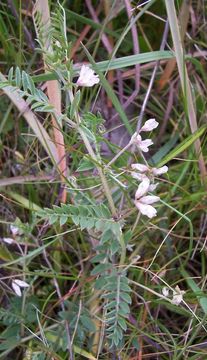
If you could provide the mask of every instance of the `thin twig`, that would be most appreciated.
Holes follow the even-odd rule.
[[[129,0],[125,0],[125,4],[128,17],[130,20],[131,25],[131,29],[133,44],[134,54],[139,54],[140,51],[139,46],[139,41],[136,24],[133,20],[134,18],[132,15],[132,9]],[[135,89],[137,90],[137,94],[139,92],[140,88],[140,65],[138,64],[136,65],[135,66]]]
[[[159,65],[159,61],[158,61],[155,66],[152,74],[148,88],[142,105],[138,120],[136,130],[138,133],[141,127],[142,121],[149,98],[152,88],[155,78],[157,70]],[[160,50],[164,50],[167,39],[168,34],[169,26],[168,22],[166,22],[163,36],[162,41],[160,48]]]

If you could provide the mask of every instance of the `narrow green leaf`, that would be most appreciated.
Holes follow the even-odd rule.
[[[148,63],[149,62],[162,60],[174,58],[174,53],[170,51],[165,51],[161,50],[161,51],[148,52],[140,54],[132,55],[114,59],[106,60],[101,62],[97,62],[96,65],[98,69],[102,72],[111,70],[116,69],[120,69],[138,64]],[[36,82],[40,82],[53,80],[58,79],[58,75],[55,73],[43,73],[45,74],[36,75],[32,77],[33,81]],[[73,69],[76,73],[80,70],[80,66],[78,69],[77,67]]]
[[[15,68],[11,67],[8,74],[8,82],[11,83],[12,83],[13,77],[14,69]]]
[[[126,331],[127,330],[127,326],[126,322],[124,318],[120,318],[120,316],[118,319],[118,323],[123,330]]]
[[[19,67],[17,67],[15,73],[15,82],[17,87],[20,88],[21,86],[21,73]]]
[[[207,127],[205,124],[204,126],[203,126],[195,132],[189,136],[180,144],[173,150],[163,159],[156,165],[159,167],[160,167],[164,165],[174,158],[176,157],[192,145],[205,131]]]
[[[27,90],[29,86],[27,79],[27,75],[25,71],[23,69],[22,74],[22,83],[24,91],[28,91]]]
[[[182,269],[181,268],[181,272],[187,283],[194,293],[197,298],[200,305],[203,310],[205,315],[207,315],[207,297],[195,282],[190,276],[186,270]]]
[[[49,218],[49,222],[50,224],[54,224],[58,219],[58,216],[55,214],[51,215]]]
[[[68,218],[68,216],[66,215],[61,215],[60,220],[60,226],[62,226],[67,222]]]
[[[92,270],[91,275],[96,275],[100,273],[102,273],[108,270],[112,269],[112,264],[107,264],[108,263],[104,264],[100,264],[98,265]]]
[[[101,253],[93,257],[90,261],[92,263],[97,263],[102,261],[106,258],[106,254],[105,253]]]
[[[78,110],[79,103],[80,101],[80,97],[81,93],[79,89],[75,95],[74,99],[70,107],[70,119],[73,120],[75,112]]]

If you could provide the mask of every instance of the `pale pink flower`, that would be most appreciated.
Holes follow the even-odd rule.
[[[157,196],[153,195],[146,195],[148,196],[143,196],[140,200],[143,204],[147,204],[148,205],[159,201],[161,199]]]
[[[135,199],[139,199],[140,198],[147,193],[150,185],[150,180],[146,177],[139,185],[137,190],[135,194]]]
[[[151,139],[142,140],[141,136],[139,135],[137,135],[136,139],[136,143],[139,148],[142,152],[147,152],[149,151],[148,147],[152,145],[153,143]]]
[[[150,184],[149,189],[150,192],[154,191],[157,187],[159,184],[160,183],[156,183],[154,184]]]
[[[10,230],[13,236],[14,234],[14,236],[18,234],[19,234],[20,230],[16,225],[12,225],[11,223],[10,228]]]
[[[148,180],[148,177],[144,174],[133,172],[131,174],[132,177],[139,181],[143,181],[147,178]]]
[[[99,79],[98,75],[96,75],[92,69],[85,65],[82,65],[80,72],[79,77],[76,84],[80,86],[91,87],[96,84],[98,84],[100,80]]]
[[[175,290],[173,290],[173,296],[172,303],[176,305],[179,305],[183,300],[183,296],[185,293],[185,291],[181,290],[180,289],[178,285],[175,288]]]
[[[168,167],[166,166],[164,166],[160,168],[152,168],[152,171],[155,176],[161,175],[167,172],[168,171]]]
[[[17,296],[21,297],[22,293],[21,292],[21,288],[24,288],[29,287],[29,284],[24,281],[17,279],[16,279],[12,281],[12,287]]]
[[[8,243],[6,244],[10,244],[14,243],[14,240],[13,239],[8,237],[4,237],[3,239],[2,237],[3,242]]]
[[[135,205],[142,214],[145,215],[151,219],[152,218],[156,216],[157,214],[157,210],[152,206],[151,205],[142,203],[142,199],[144,198],[142,198],[138,200],[135,200]]]
[[[137,190],[135,194],[135,205],[139,210],[142,214],[147,216],[150,218],[154,217],[157,213],[156,209],[152,206],[150,205],[152,204],[160,200],[161,199],[157,196],[153,196],[147,195],[149,196],[143,196],[148,192],[150,184],[150,180],[146,177],[139,185]]]
[[[140,163],[135,163],[137,164],[132,164],[131,166],[133,170],[136,170],[140,172],[140,173],[144,173],[148,171],[149,170],[148,166],[145,165]]]
[[[167,287],[163,287],[162,290],[162,294],[166,297],[170,296],[169,295],[169,288]]]
[[[140,132],[145,131],[143,132],[148,132],[154,130],[152,129],[158,128],[156,127],[160,124],[154,119],[149,119],[149,121],[148,119],[140,130]]]

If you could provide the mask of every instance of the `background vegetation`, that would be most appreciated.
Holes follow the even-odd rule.
[[[1,172],[0,223],[1,227],[0,256],[0,330],[0,359],[44,360],[49,359],[207,359],[206,328],[207,303],[206,292],[206,136],[206,101],[207,91],[206,62],[206,0],[193,1],[154,0],[148,1],[64,1],[59,4],[55,1],[40,1],[35,11],[32,2],[20,0],[2,0],[0,6],[0,79],[1,83],[0,110],[0,158]],[[134,205],[134,195],[138,183],[130,175],[132,163],[142,162],[140,154],[130,147],[108,167],[107,165],[130,140],[131,135],[149,118],[154,118],[160,123],[150,136],[154,142],[145,158],[151,166],[160,167],[167,164],[170,171],[159,180],[158,194],[162,200],[157,206],[158,216],[152,219],[139,214]],[[100,78],[100,84],[75,93],[75,102],[71,97],[70,81],[75,82],[82,63],[90,63]],[[106,177],[116,211],[111,213],[105,188],[100,183],[101,173]],[[12,285],[15,278],[24,281],[30,286],[22,289],[22,296],[17,296]],[[178,285],[184,299],[177,305],[172,302],[172,295]],[[82,118],[83,127],[76,132],[67,119],[77,120],[77,115]],[[98,155],[93,159],[83,139],[88,139]],[[52,41],[53,48],[47,47],[47,40]],[[61,84],[62,95],[56,81]]]

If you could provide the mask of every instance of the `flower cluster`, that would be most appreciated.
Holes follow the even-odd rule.
[[[172,296],[171,303],[175,305],[179,305],[183,300],[183,296],[185,293],[185,291],[184,290],[180,290],[179,286],[178,285],[175,287],[176,288],[172,290],[173,294]],[[164,287],[162,290],[162,292],[165,297],[169,297],[170,296],[169,289],[170,288]]]
[[[132,169],[136,171],[131,173],[132,177],[141,182],[140,183],[137,190],[135,194],[135,205],[142,214],[145,215],[151,219],[158,214],[156,210],[152,205],[160,200],[159,196],[149,195],[146,194],[155,190],[158,184],[158,183],[154,184],[154,177],[164,174],[168,171],[168,167],[164,166],[160,168],[150,167],[147,165],[138,163],[131,165]],[[145,152],[149,151],[148,147],[154,143],[150,139],[142,140],[141,136],[137,133],[132,136],[132,142],[138,146],[140,151]],[[146,132],[150,131],[154,129],[158,126],[158,122],[155,121],[155,119],[151,119],[146,121],[144,125],[140,130],[140,132]]]
[[[154,119],[150,119],[145,122],[144,126],[140,129],[139,133],[135,133],[132,137],[131,142],[137,145],[141,152],[147,152],[149,151],[148,147],[152,145],[153,145],[153,143],[151,139],[142,140],[142,138],[140,134],[142,132],[149,132],[156,128],[160,124]]]

